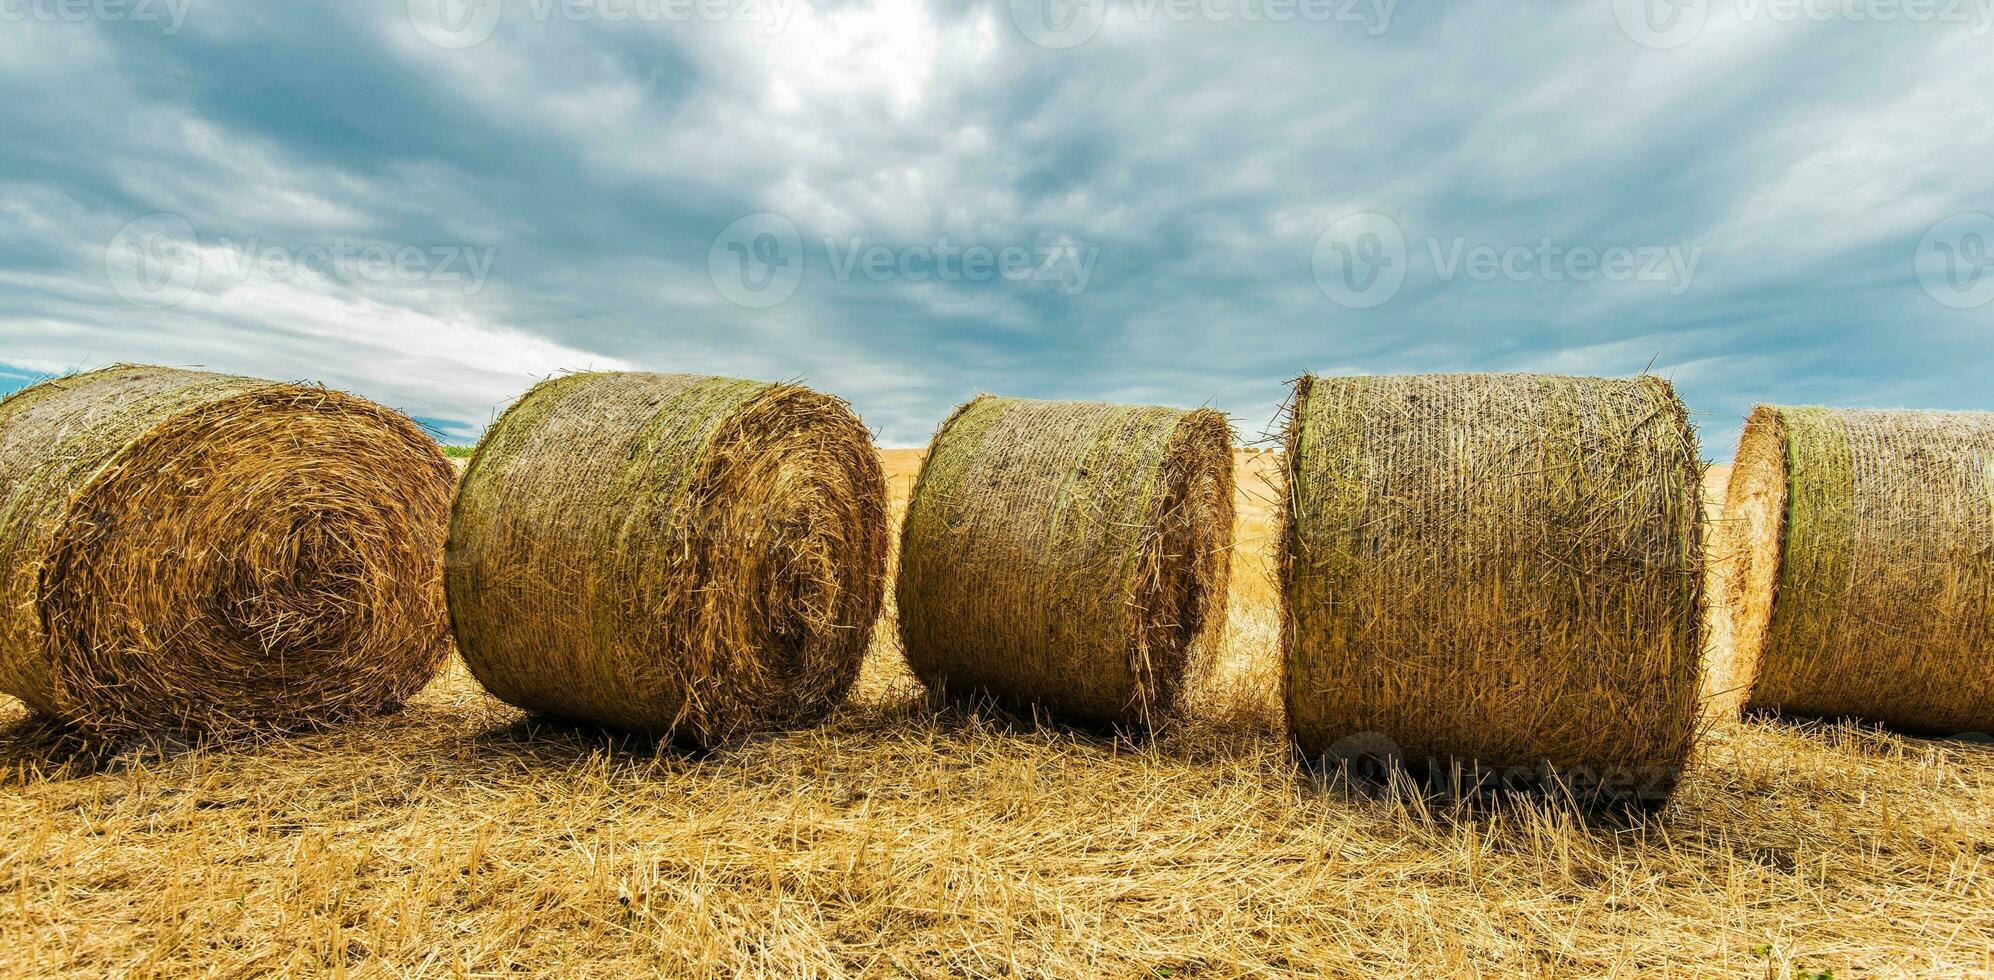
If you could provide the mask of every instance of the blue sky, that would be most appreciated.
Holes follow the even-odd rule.
[[[953,405],[978,392],[1219,406],[1257,436],[1297,374],[1509,370],[1672,377],[1699,420],[1707,457],[1728,459],[1741,417],[1755,401],[1994,409],[1994,167],[1993,0],[1620,0],[1572,4],[1366,0],[1026,0],[963,5],[894,0],[374,0],[317,6],[210,0],[0,0],[0,391],[48,374],[122,359],[331,383],[398,407],[466,440],[535,379],[565,370],[614,367],[802,380],[849,399],[888,445],[920,445]]]

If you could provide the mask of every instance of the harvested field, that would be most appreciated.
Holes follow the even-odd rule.
[[[1237,567],[1220,672],[1189,697],[1193,723],[1145,746],[927,704],[882,624],[852,699],[823,728],[758,739],[706,755],[526,721],[453,669],[401,715],[292,741],[200,748],[132,745],[109,755],[80,754],[13,705],[0,710],[0,969],[12,975],[327,972],[385,976],[682,974],[1239,976],[1252,973],[1511,976],[1796,975],[1957,977],[1994,974],[1994,752],[1983,745],[1910,738],[1847,725],[1721,721],[1665,812],[1590,822],[1530,800],[1472,813],[1432,811],[1415,799],[1342,800],[1297,776],[1281,729],[1271,562],[1277,458],[1248,454],[1239,460]],[[895,507],[906,498],[920,454],[884,454]]]

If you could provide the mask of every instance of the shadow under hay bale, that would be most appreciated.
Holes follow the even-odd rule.
[[[452,524],[448,589],[460,650],[474,677],[500,699],[536,713],[710,745],[753,732],[814,723],[844,698],[857,674],[882,603],[888,542],[884,478],[868,432],[842,401],[793,385],[682,375],[595,373],[554,378],[528,392],[492,426],[464,476]]]
[[[1919,734],[1994,733],[1994,414],[1759,406],[1750,417],[1740,443],[1720,535],[1728,623],[1735,648],[1732,686],[1751,689],[1750,708],[1805,716],[1867,719]]]
[[[711,756],[712,748],[673,738],[668,735],[630,729],[607,728],[546,715],[528,714],[504,725],[480,731],[471,739],[481,750],[535,763],[563,767],[593,756],[607,754],[623,758],[669,758],[690,762],[699,762]]]
[[[1439,375],[1300,379],[1286,436],[1290,479],[1280,572],[1288,609],[1282,631],[1289,726],[1298,752],[1320,769],[1367,765],[1403,768],[1432,787],[1511,792],[1526,786],[1601,804],[1659,805],[1678,781],[1698,732],[1702,598],[1698,509],[1701,472],[1694,433],[1669,383],[1650,376],[1628,381],[1525,375]]]
[[[903,645],[909,664],[926,685],[951,697],[988,695],[1029,716],[1036,705],[1079,723],[1150,727],[1174,711],[1188,672],[1207,669],[1224,627],[1233,521],[1231,431],[1223,415],[1212,411],[983,397],[960,407],[938,431],[916,483],[905,518],[897,596]]]
[[[122,365],[36,384],[0,402],[0,687],[39,710],[105,739],[174,731],[218,734],[338,721],[394,709],[437,674],[449,652],[440,578],[452,476],[434,441],[408,418],[355,397],[321,388],[165,368]]]

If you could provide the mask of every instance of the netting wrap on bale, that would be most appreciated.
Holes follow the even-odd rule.
[[[1438,375],[1432,376],[1303,378],[1298,384],[1286,438],[1290,482],[1280,572],[1288,609],[1283,628],[1289,722],[1298,751],[1327,765],[1387,763],[1422,779],[1538,788],[1549,778],[1578,795],[1635,803],[1663,798],[1678,778],[1698,731],[1702,588],[1698,515],[1700,467],[1694,433],[1669,383],[1651,376],[1627,381],[1530,375]]]
[[[475,677],[498,697],[531,711],[709,745],[752,731],[798,726],[817,720],[843,699],[855,679],[883,599],[888,544],[884,478],[868,432],[843,402],[799,386],[687,375],[596,373],[564,376],[536,386],[501,417],[482,441],[465,475],[452,524],[448,588],[460,651]]]
[[[362,716],[394,708],[433,678],[450,651],[441,588],[443,544],[454,477],[434,440],[405,417],[358,398],[320,388],[156,367],[119,366],[36,384],[0,402],[0,688],[44,712],[103,735],[283,727]]]
[[[1732,688],[1751,690],[1751,706],[1809,716],[1865,718],[1924,733],[1994,732],[1994,414],[1759,406],[1748,419],[1732,474],[1718,547],[1732,644]]]
[[[1174,710],[1187,675],[1205,668],[1223,631],[1233,523],[1231,428],[1216,411],[983,397],[959,408],[934,437],[906,513],[897,594],[903,644],[910,666],[933,689],[1046,707],[1079,721],[1151,726]]]

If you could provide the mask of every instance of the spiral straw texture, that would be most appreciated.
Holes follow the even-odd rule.
[[[1223,415],[1212,411],[983,397],[958,409],[933,439],[905,517],[897,595],[903,644],[909,664],[931,688],[1040,705],[1080,721],[1150,726],[1174,710],[1187,673],[1207,668],[1224,625],[1233,523],[1231,430]]]
[[[1994,414],[1759,406],[1747,421],[1731,479],[1719,548],[1734,652],[1731,687],[1751,691],[1750,706],[1811,716],[1863,718],[1930,733],[1994,732]]]
[[[888,542],[884,477],[868,432],[842,401],[793,385],[687,375],[595,373],[565,376],[540,384],[507,411],[486,435],[466,473],[453,518],[448,590],[461,653],[475,677],[498,697],[531,711],[709,745],[749,732],[810,724],[841,702],[855,679],[883,599]]]
[[[1698,728],[1702,585],[1699,530],[1700,467],[1693,430],[1669,383],[1650,376],[1628,381],[1526,375],[1438,375],[1410,377],[1302,378],[1286,435],[1290,484],[1280,573],[1289,611],[1283,626],[1289,720],[1298,750],[1315,759],[1339,756],[1348,745],[1389,745],[1415,776],[1520,768],[1556,773],[1570,790],[1607,797],[1665,797],[1679,775]]]
[[[0,402],[0,687],[41,711],[107,737],[159,731],[199,733],[333,721],[391,710],[433,678],[450,651],[441,590],[442,556],[454,476],[435,442],[406,417],[352,396],[319,388],[165,368],[122,365],[40,383]]]

